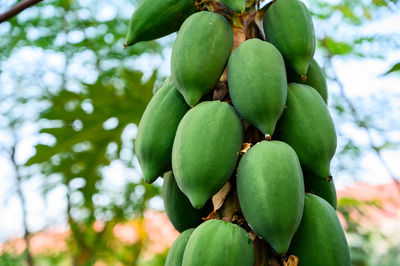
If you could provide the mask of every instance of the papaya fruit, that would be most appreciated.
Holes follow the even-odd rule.
[[[309,194],[305,194],[304,211],[300,226],[293,239],[287,255],[296,255],[299,259],[299,266],[313,266],[317,265],[332,266],[351,266],[349,249],[347,241],[339,220],[335,211],[330,204],[323,199],[315,195]]]
[[[130,20],[128,33],[125,42],[125,46],[130,46],[142,41],[147,41],[159,38],[167,35],[178,30],[181,25],[188,16],[195,12],[195,5],[193,0],[182,0],[178,1],[174,0],[142,0],[133,13]]]
[[[245,10],[245,8],[246,2],[249,0],[220,0],[220,2],[231,9],[236,12],[241,12]]]
[[[181,190],[189,199],[192,205],[198,209],[203,207],[209,198],[215,194],[227,181],[230,177],[236,165],[241,147],[243,136],[243,125],[233,107],[226,102],[214,101],[206,101],[197,105],[188,112],[183,118],[178,127],[173,146],[172,153],[172,165],[177,184]]]
[[[263,23],[266,40],[276,46],[283,56],[300,76],[306,76],[309,65],[314,55],[316,44],[315,34],[311,16],[306,6],[299,0],[279,0],[273,2],[267,10],[264,16]]]
[[[330,171],[330,162],[335,153],[337,142],[336,131],[328,109],[322,98],[316,90],[307,85],[291,83],[288,87],[287,107],[282,116],[279,123],[279,138],[290,145],[296,152],[303,167],[312,172],[316,175],[322,178],[327,178],[331,176]]]
[[[174,242],[169,251],[166,259],[165,266],[182,266],[183,255],[188,241],[191,235],[195,229],[194,228],[190,228],[181,233],[177,239]]]
[[[304,168],[303,172],[305,188],[305,191],[316,195],[324,199],[336,210],[337,206],[337,198],[335,186],[333,181],[331,180],[323,179],[317,176],[311,172],[305,169]]]
[[[290,146],[283,142],[277,141],[261,141],[248,150],[240,160],[237,171],[237,188],[240,205],[244,216],[253,231],[271,245],[274,250],[279,254],[284,254],[288,249],[292,238],[298,228],[302,216],[304,200],[304,186],[302,172],[300,163],[295,152]]]
[[[184,252],[182,266],[203,266],[207,265],[218,266],[253,266],[254,257],[253,244],[246,231],[237,225],[224,221],[212,219],[205,222],[195,229],[189,239]]]
[[[206,205],[200,210],[194,209],[189,200],[181,191],[177,185],[172,170],[164,174],[164,181],[162,189],[162,196],[166,213],[169,219],[177,231],[181,232],[189,228],[198,226],[202,221],[202,217],[207,217],[210,212],[212,212],[213,208],[211,201],[208,201]]]
[[[321,96],[325,102],[326,103],[328,103],[328,91],[326,77],[324,71],[314,59],[312,59],[307,73],[307,77],[306,81],[303,81],[301,77],[289,66],[287,68],[288,83],[294,83],[305,84],[315,89]]]
[[[239,115],[251,124],[257,128],[265,135],[273,135],[277,121],[282,114],[285,106],[287,95],[287,81],[284,61],[280,53],[272,44],[256,39],[244,41],[231,55],[228,62],[228,82],[229,90],[232,102]]]
[[[155,94],[146,108],[138,127],[137,135],[135,143],[135,153],[142,170],[145,183],[152,183],[165,172],[172,169],[171,158],[172,147],[176,131],[180,121],[184,115],[189,109],[189,107],[180,94],[175,88],[171,80],[167,79],[163,85]]]
[[[173,82],[184,97],[187,103],[191,106],[196,105],[202,97],[214,87],[223,71],[233,45],[233,32],[229,23],[223,16],[207,11],[202,11],[192,15],[182,24],[172,50],[171,61],[171,70]]]

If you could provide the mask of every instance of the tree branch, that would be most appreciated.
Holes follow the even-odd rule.
[[[2,14],[0,14],[0,23],[6,21],[15,16],[24,10],[30,7],[31,6],[36,4],[42,1],[43,0],[24,0],[20,2],[13,6],[8,10]]]
[[[329,58],[328,63],[332,71],[332,75],[331,79],[338,85],[342,99],[344,100],[350,109],[351,114],[356,122],[356,125],[365,131],[367,135],[369,148],[373,151],[383,167],[387,173],[391,178],[393,182],[396,186],[400,194],[400,180],[394,173],[391,169],[388,164],[383,157],[381,151],[375,143],[372,135],[371,130],[367,125],[361,118],[355,106],[346,93],[344,85],[339,79],[335,69],[332,65],[331,58]]]
[[[21,176],[19,166],[16,160],[16,153],[15,155],[17,143],[15,142],[11,148],[10,155],[10,160],[13,166],[15,174],[16,179],[17,193],[18,196],[20,201],[22,211],[22,215],[24,234],[23,239],[24,237],[25,244],[26,246],[24,252],[26,256],[26,264],[29,266],[33,266],[34,262],[30,247],[30,243],[29,239],[31,234],[28,228],[27,207],[26,200],[22,190],[23,177]]]

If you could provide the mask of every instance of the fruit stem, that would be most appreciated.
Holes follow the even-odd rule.
[[[268,251],[268,247],[266,242],[259,237],[254,234],[253,244],[254,248],[254,265],[266,266],[269,265]]]

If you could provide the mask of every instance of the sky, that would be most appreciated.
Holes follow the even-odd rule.
[[[390,75],[384,78],[380,75],[385,72],[395,63],[400,61],[400,52],[389,54],[387,60],[351,58],[341,59],[335,59],[334,64],[340,79],[344,84],[348,95],[353,99],[355,104],[361,108],[369,108],[368,102],[374,103],[381,101],[385,103],[384,95],[390,94],[399,99],[399,101],[390,101],[391,106],[389,114],[391,123],[400,125],[400,79],[400,75]],[[40,230],[49,225],[64,228],[65,216],[64,217],[66,188],[60,186],[49,193],[46,200],[41,197],[39,190],[43,181],[41,176],[37,175],[24,183],[23,190],[27,198],[28,206],[29,228],[33,231]],[[11,194],[4,202],[0,202],[0,242],[14,236],[21,236],[22,228],[20,204],[18,198]],[[357,179],[374,184],[387,183],[391,182],[391,178],[387,175],[382,166],[372,153],[367,153],[360,162],[362,170]],[[110,189],[117,191],[123,187],[126,181],[125,176],[130,176],[135,179],[140,178],[139,166],[136,161],[136,169],[126,169],[120,161],[115,161],[109,166],[104,168],[105,182]],[[27,125],[22,134],[23,141],[18,148],[17,158],[19,162],[24,163],[34,152],[34,145],[40,140],[36,134],[38,128],[37,124],[32,123]],[[399,33],[400,17],[400,12],[383,18],[363,28],[363,33]],[[154,66],[161,65],[161,73],[169,76],[169,59],[170,49],[166,49],[163,56],[155,57],[143,56],[137,66],[143,71],[150,73]],[[9,180],[13,170],[4,154],[0,152],[0,195],[8,195],[12,185]],[[356,136],[357,144],[364,145],[368,142],[365,133],[350,125],[340,123],[340,117],[334,116],[335,124],[342,124],[338,130],[348,135]],[[383,155],[396,176],[400,176],[400,153],[398,149],[391,151],[387,151]],[[42,57],[38,52],[30,48],[21,50],[20,56],[12,60],[27,60],[31,64],[38,64]],[[338,189],[342,189],[346,186],[353,183],[354,177],[342,175],[334,181]],[[62,59],[54,55],[49,60],[51,66],[56,68],[63,65]],[[393,141],[400,143],[400,131],[393,131],[390,136]],[[156,209],[162,209],[162,202],[160,198],[156,198],[151,204]],[[135,136],[137,128],[133,126],[126,131],[127,136]],[[335,93],[339,90],[335,84],[329,83],[331,93]],[[5,76],[0,76],[0,84],[6,84]],[[6,63],[12,68],[18,66],[11,61]],[[104,12],[103,16],[109,16],[111,11]],[[7,136],[0,132],[0,138],[7,138]],[[54,82],[54,77],[48,76],[49,81]],[[164,38],[168,42],[174,35]],[[4,85],[3,90],[11,89]],[[79,182],[71,185],[79,186]],[[80,36],[71,36],[72,39]],[[156,181],[161,184],[162,180]],[[380,138],[376,137],[377,142]]]
[[[387,54],[387,60],[350,58],[334,60],[334,65],[340,79],[343,83],[346,89],[346,94],[352,99],[356,106],[359,105],[356,100],[365,101],[367,109],[378,101],[382,101],[384,104],[391,105],[391,112],[385,116],[389,116],[393,127],[398,129],[400,124],[400,101],[385,99],[384,96],[391,95],[400,100],[400,75],[396,74],[392,74],[384,77],[381,76],[396,63],[400,61],[400,54],[397,50]],[[363,170],[362,180],[371,183],[388,183],[392,181],[391,177],[387,174],[383,167],[374,154],[369,153],[362,159],[362,166]],[[400,11],[389,16],[386,16],[363,27],[361,34],[399,34],[400,16]],[[398,177],[400,176],[400,151],[397,149],[393,151],[388,151],[383,154],[384,159],[388,162],[389,166],[394,174]],[[350,126],[345,126],[340,129],[349,132],[348,134],[357,135],[358,144],[363,145],[368,142],[365,134],[361,133]],[[395,143],[400,143],[400,130],[396,130],[391,133],[390,137]],[[346,185],[347,179],[343,179],[337,181],[337,187],[342,188]],[[334,85],[330,83],[330,90],[336,90]],[[376,138],[379,144],[379,138]],[[383,121],[386,118],[382,117]]]

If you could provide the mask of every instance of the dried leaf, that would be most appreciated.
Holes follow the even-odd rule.
[[[241,155],[245,154],[251,147],[253,145],[250,143],[243,143],[242,146],[242,150],[240,152]]]
[[[295,255],[290,255],[289,257],[284,260],[283,265],[286,266],[298,266],[299,261],[298,257],[294,256]]]
[[[231,186],[229,182],[227,182],[212,198],[213,205],[214,207],[214,211],[216,211],[220,209],[224,203],[225,200],[231,189]]]

